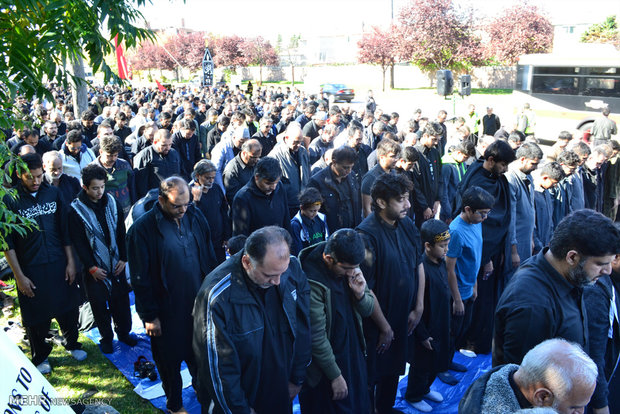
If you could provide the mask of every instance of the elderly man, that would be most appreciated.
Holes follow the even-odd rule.
[[[291,237],[285,229],[269,226],[256,231],[249,236],[243,249],[206,277],[195,301],[194,314],[194,350],[199,367],[197,392],[200,397],[212,395],[215,405],[214,413],[261,413],[284,414],[291,412],[291,401],[297,395],[306,376],[306,369],[311,360],[311,349],[309,312],[310,288],[297,260],[290,255]]]
[[[266,116],[260,119],[259,130],[251,137],[258,140],[262,146],[261,158],[268,155],[277,143],[276,136],[272,131],[273,121],[270,117]]]
[[[294,216],[299,208],[298,194],[307,186],[310,175],[310,166],[308,152],[302,144],[303,140],[302,131],[299,125],[295,122],[291,122],[287,128],[285,133],[284,142],[277,145],[268,156],[277,160],[282,170],[283,183],[287,196],[290,217]]]
[[[159,129],[155,136],[152,145],[139,152],[134,159],[135,180],[136,190],[136,197],[141,198],[150,190],[158,187],[161,181],[173,175],[180,174],[181,162],[178,152],[172,148],[172,139],[169,131],[165,129]]]
[[[242,144],[240,153],[236,155],[234,159],[229,162],[226,166],[223,173],[223,180],[226,191],[226,198],[231,205],[236,194],[253,176],[254,167],[260,158],[262,147],[260,143],[257,139],[250,139]]]
[[[181,362],[185,360],[193,378],[196,378],[196,366],[192,348],[192,313],[193,303],[203,279],[216,265],[208,224],[202,213],[190,203],[190,191],[186,182],[180,177],[171,177],[161,181],[158,202],[131,226],[127,235],[128,260],[131,271],[131,279],[135,294],[136,311],[144,323],[147,335],[151,337],[152,354],[160,375],[167,400],[166,406],[171,413],[187,413],[183,407],[182,394]]]
[[[498,303],[495,315],[495,330],[493,346],[493,366],[508,363],[519,363],[527,351],[543,340],[557,337],[561,337],[579,344],[587,350],[587,314],[582,295],[585,286],[594,282],[603,275],[611,274],[611,263],[616,254],[620,252],[620,232],[608,218],[591,210],[579,210],[566,217],[556,228],[548,248],[544,248],[541,252],[522,265],[512,277]]]
[[[83,143],[83,136],[79,130],[73,130],[68,133],[64,142],[61,147],[60,156],[63,163],[64,173],[76,178],[80,180],[81,174],[81,170],[96,159],[96,157],[92,150]]]
[[[560,338],[546,340],[527,352],[520,365],[509,364],[496,367],[482,375],[469,387],[459,405],[458,414],[498,414],[513,413],[519,410],[534,407],[551,407],[561,414],[583,413],[590,400],[596,384],[597,366],[579,346]]]
[[[233,130],[231,138],[227,139],[223,137],[221,141],[214,147],[211,155],[211,159],[217,169],[215,181],[225,193],[226,190],[223,181],[223,172],[228,163],[234,159],[241,151],[242,146],[245,141],[250,138],[248,129],[243,127],[238,127]]]
[[[333,124],[328,124],[322,129],[320,136],[314,139],[310,144],[308,149],[309,155],[310,163],[313,164],[321,158],[327,150],[334,148],[333,140],[336,135],[337,130],[337,126]]]
[[[308,147],[311,141],[320,135],[320,131],[322,130],[325,125],[327,121],[327,113],[323,111],[318,111],[312,116],[312,120],[304,125],[303,130],[303,135],[304,143],[305,147]]]

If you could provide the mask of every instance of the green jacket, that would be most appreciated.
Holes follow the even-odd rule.
[[[312,332],[312,363],[308,366],[306,383],[311,387],[316,387],[323,374],[331,381],[342,374],[337,364],[330,340],[332,336],[331,326],[332,322],[331,291],[325,284],[326,278],[332,277],[321,271],[320,263],[326,242],[322,242],[304,249],[300,254],[299,258],[303,269],[307,276],[311,288],[310,317]],[[351,297],[352,306],[355,312],[357,333],[364,355],[366,355],[366,346],[363,333],[362,318],[370,316],[374,307],[374,297],[367,287],[364,296],[358,301]]]

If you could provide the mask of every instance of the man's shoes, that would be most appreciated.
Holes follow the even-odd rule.
[[[99,345],[102,352],[102,353],[106,354],[110,354],[114,352],[112,341],[100,341]]]
[[[138,344],[138,340],[136,336],[132,334],[126,334],[128,335],[118,336],[118,340],[131,347],[133,347]]]
[[[468,349],[460,349],[459,352],[463,355],[470,358],[476,358],[477,354],[473,351]]]
[[[459,381],[447,371],[438,374],[437,377],[443,382],[447,384],[452,386],[457,384]]]
[[[182,407],[177,411],[167,410],[169,414],[189,414],[187,410],[183,407]]]
[[[467,367],[461,364],[455,362],[451,362],[449,369],[458,372],[465,372],[467,371]]]
[[[51,366],[48,359],[47,358],[35,368],[42,374],[48,374],[52,372]]]
[[[423,400],[420,401],[416,402],[410,402],[408,401],[411,406],[417,410],[421,412],[431,412],[433,407]]]
[[[439,392],[431,390],[430,392],[423,396],[423,400],[424,399],[439,403],[443,402],[444,398]]]
[[[84,351],[80,349],[77,349],[73,350],[67,350],[75,360],[80,361],[82,361],[86,359],[87,355],[88,354]]]

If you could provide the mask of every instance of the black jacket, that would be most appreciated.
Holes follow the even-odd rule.
[[[173,175],[177,175],[181,173],[181,161],[178,153],[173,147],[165,157],[158,153],[153,146],[149,146],[138,153],[134,158],[135,184],[136,197],[141,199],[151,189],[158,188],[161,181]]]
[[[492,374],[493,374],[506,366],[502,365],[493,368],[484,373],[473,382],[466,391],[459,403],[458,410],[458,414],[482,414],[482,406],[486,392],[487,384]]]
[[[254,168],[247,165],[242,161],[239,153],[227,164],[222,175],[224,186],[226,190],[226,198],[231,205],[237,192],[251,180],[254,175]]]
[[[180,175],[188,181],[190,180],[194,165],[201,159],[199,138],[194,134],[188,139],[184,138],[179,131],[172,135],[172,147],[179,153],[181,170]]]
[[[168,279],[170,274],[175,274],[175,269],[170,269],[161,260],[161,252],[163,248],[162,232],[159,225],[165,219],[159,203],[155,203],[150,211],[141,216],[130,228],[127,234],[127,254],[135,297],[136,310],[141,319],[146,322],[153,321],[169,308],[168,289]],[[185,213],[191,223],[191,230],[197,245],[202,247],[199,251],[199,260],[202,274],[207,275],[215,267],[216,261],[210,238],[210,231],[207,221],[201,212],[191,204]]]
[[[258,140],[262,146],[261,157],[267,156],[275,146],[277,143],[276,136],[270,131],[266,134],[265,134],[259,130],[251,137]]]
[[[198,395],[214,395],[215,411],[239,414],[249,414],[260,387],[263,337],[266,331],[264,312],[249,289],[249,281],[241,264],[242,250],[222,264],[206,277],[196,297],[194,308],[194,335],[193,346],[198,366]],[[307,280],[296,258],[291,257],[289,267],[282,275],[277,289],[292,333],[293,355],[282,355],[290,369],[289,382],[300,385],[305,379],[307,367],[311,360],[311,337],[309,317],[310,288]]]
[[[344,180],[344,186],[348,187],[351,196],[348,200],[345,195],[340,192],[330,167],[328,166],[320,171],[312,177],[308,183],[308,187],[314,187],[320,192],[324,200],[320,210],[326,215],[328,230],[332,233],[342,228],[354,228],[361,223],[362,217],[361,194],[359,184],[351,173]]]
[[[281,183],[279,183],[274,191],[269,195],[264,194],[256,185],[255,179],[251,179],[245,186],[241,188],[233,200],[231,213],[232,217],[232,221],[233,235],[243,234],[249,236],[252,232],[265,226],[274,225],[282,227],[290,232],[290,220],[286,193]]]

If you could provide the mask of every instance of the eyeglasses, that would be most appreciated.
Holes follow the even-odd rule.
[[[484,218],[488,217],[488,216],[490,212],[484,212],[477,210],[474,212],[482,217],[480,218]]]

